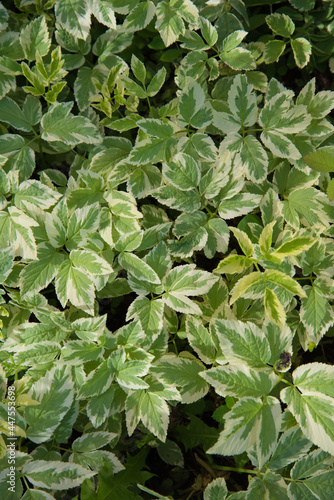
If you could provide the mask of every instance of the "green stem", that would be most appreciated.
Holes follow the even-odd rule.
[[[215,469],[228,471],[240,473],[244,473],[251,474],[255,475],[260,476],[261,473],[258,471],[240,468],[235,467],[231,467],[215,465]]]
[[[149,108],[150,114],[152,117],[152,109],[149,97],[147,95],[147,101]]]

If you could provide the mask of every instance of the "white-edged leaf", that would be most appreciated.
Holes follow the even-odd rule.
[[[268,169],[268,158],[267,154],[265,150],[260,143],[254,136],[250,135],[246,135],[243,141],[243,145],[240,152],[242,162],[246,170],[246,174],[247,178],[253,182],[259,182],[265,179],[267,175]]]
[[[154,270],[145,262],[133,253],[127,252],[122,252],[118,258],[121,265],[126,270],[131,274],[138,279],[150,282],[156,284],[160,284],[160,280],[158,276]]]
[[[22,472],[34,486],[54,490],[67,490],[81,485],[84,480],[95,475],[97,472],[86,469],[79,465],[71,463],[58,461],[34,460],[24,465]]]
[[[63,263],[65,256],[55,251],[55,249],[48,247],[44,248],[39,248],[37,254],[38,260],[30,263],[22,270],[20,275],[21,293],[22,297],[27,294],[33,292],[38,292],[49,284],[53,279],[59,267]]]
[[[257,398],[244,398],[240,400],[233,406],[232,410],[225,415],[225,428],[221,433],[217,442],[206,452],[210,454],[219,454],[227,456],[243,453],[245,451],[249,451],[254,444],[258,443],[259,450],[263,456],[262,463],[269,456],[276,443],[276,437],[279,431],[276,427],[281,410],[279,401],[275,398],[268,396],[266,404]]]
[[[246,365],[229,363],[229,364],[213,368],[201,373],[202,377],[215,388],[216,391],[219,395],[224,397],[229,396],[238,398],[249,397],[258,398],[265,394],[268,395],[274,386],[278,383],[279,379],[277,375],[273,373],[269,373],[251,368]]]
[[[72,403],[74,394],[71,374],[69,369],[54,367],[38,380],[33,385],[30,391],[30,395],[34,400],[39,401],[39,405],[26,407],[24,414],[25,419],[29,426],[27,430],[27,435],[32,442],[37,443],[41,443],[50,439],[53,433],[69,409]]]
[[[225,480],[224,478],[216,478],[211,481],[205,489],[203,499],[206,500],[225,500],[226,497],[228,492]]]
[[[72,250],[70,254],[70,261],[74,264],[76,268],[93,276],[96,275],[107,275],[112,272],[112,268],[105,259],[101,257],[97,254],[91,251],[87,250]]]
[[[90,29],[90,19],[91,13],[86,0],[60,0],[55,3],[55,14],[57,23],[61,26],[63,30],[68,32],[75,37],[86,40]]]
[[[126,400],[126,422],[128,433],[131,436],[133,432],[140,420],[142,421],[146,428],[162,441],[165,442],[167,434],[167,429],[169,422],[169,408],[165,400],[156,394],[139,390],[140,391],[130,392]]]
[[[70,103],[54,103],[43,116],[41,122],[42,138],[45,140],[50,142],[59,141],[72,146],[82,143],[95,144],[101,142],[101,138],[95,125],[87,118],[83,116],[75,116],[70,113],[73,103],[69,102]]]
[[[237,75],[234,79],[232,84],[228,93],[228,99],[227,101],[230,109],[235,118],[240,121],[240,124],[245,127],[249,127],[254,125],[257,119],[258,112],[256,96],[253,92],[253,86],[249,84],[245,75]]]
[[[101,431],[99,432],[90,432],[81,436],[73,441],[72,446],[72,450],[78,452],[87,452],[99,449],[107,445],[110,441],[116,437],[115,433]]]
[[[219,278],[208,272],[196,269],[194,265],[190,264],[188,265],[177,266],[168,273],[165,279],[164,286],[166,291],[169,292],[191,296],[201,295],[208,292],[213,285]]]
[[[219,205],[219,215],[224,219],[231,219],[243,215],[247,214],[253,210],[258,206],[262,196],[258,195],[249,193],[241,193],[237,194],[231,198],[222,200]]]
[[[269,343],[265,334],[258,326],[250,322],[245,323],[240,321],[230,320],[214,319],[213,324],[214,330],[222,347],[226,360],[232,363],[237,363],[241,361],[251,367],[258,368],[265,367],[269,361],[271,356]]]
[[[95,295],[93,282],[91,277],[87,276],[87,274],[74,266],[69,259],[63,262],[59,268],[56,275],[55,281],[56,295],[64,308],[69,300],[74,306],[85,311],[90,315],[94,315],[94,299]]]
[[[306,365],[302,365],[293,372],[293,379],[298,389],[300,384],[300,391],[295,387],[289,387],[281,391],[281,398],[288,406],[288,408],[294,416],[303,431],[304,435],[323,450],[333,454],[334,450],[334,398],[326,394],[332,394],[332,385],[330,381],[333,377],[332,373],[334,368],[328,365],[324,365],[317,363],[313,363]],[[311,379],[309,384],[305,378],[308,373]]]
[[[187,337],[189,342],[191,346],[198,355],[203,362],[209,364],[213,364],[216,358],[218,351],[217,346],[215,340],[209,332],[204,326],[202,322],[196,318],[192,316],[188,316],[186,320],[186,325]]]
[[[51,42],[46,21],[45,16],[39,16],[31,21],[21,32],[20,37],[20,43],[24,51],[25,57],[29,61],[35,61],[37,52],[43,57],[48,53],[50,46]]]
[[[157,362],[151,370],[155,377],[164,384],[179,387],[183,403],[191,403],[203,398],[208,391],[209,385],[201,376],[200,374],[203,370],[204,366],[199,360],[166,355]]]
[[[309,62],[312,51],[312,46],[310,42],[306,39],[302,37],[300,37],[291,41],[291,46],[296,64],[300,68],[304,68]]]
[[[282,158],[286,158],[290,159],[297,160],[301,158],[301,154],[291,140],[281,133],[275,130],[268,130],[262,132],[260,137],[265,146],[276,156]]]

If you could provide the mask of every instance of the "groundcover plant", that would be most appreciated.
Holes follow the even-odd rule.
[[[334,106],[331,71],[334,67],[334,1],[308,0],[193,0],[18,0],[0,3],[0,303],[1,325],[0,376],[0,499],[39,499],[124,500],[158,498],[179,500],[330,499],[334,490],[334,372],[333,361],[334,237],[334,128],[330,114]]]

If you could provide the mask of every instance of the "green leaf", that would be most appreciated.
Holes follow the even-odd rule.
[[[206,19],[204,17],[200,17],[201,32],[204,39],[209,46],[212,47],[215,45],[218,39],[218,35],[216,30],[214,26]]]
[[[48,28],[44,15],[36,18],[32,21],[21,31],[20,38],[20,42],[24,52],[26,58],[29,62],[35,60],[38,54],[43,57],[48,53],[50,47],[51,41],[49,35]]]
[[[287,200],[283,202],[283,209],[282,211],[285,218],[293,227],[298,228],[300,223],[300,218],[305,218],[310,226],[320,222],[325,219],[326,215],[321,210],[321,208],[317,201],[318,191],[311,187],[309,188],[302,188],[294,189],[288,196]]]
[[[323,118],[330,113],[330,112],[334,107],[334,93],[331,91],[320,91],[315,96],[313,92],[312,98],[310,101],[306,102],[308,111],[312,117],[318,119]]]
[[[144,85],[145,85],[146,79],[146,69],[144,64],[133,54],[132,53],[131,62],[131,69],[133,73],[137,80],[138,80]]]
[[[11,90],[15,90],[16,86],[16,81],[15,76],[5,74],[5,73],[0,72],[0,98],[2,98]]]
[[[138,121],[137,124],[141,130],[142,130],[147,134],[160,139],[167,139],[172,136],[173,132],[173,128],[171,124],[164,123],[162,120],[147,118],[149,119],[143,119]]]
[[[33,292],[38,292],[42,289],[47,287],[47,286],[54,278],[65,257],[47,245],[46,247],[40,247],[37,254],[38,260],[30,263],[22,270],[20,275],[21,291],[22,298],[27,294]]]
[[[27,435],[32,442],[37,443],[41,443],[50,439],[53,433],[72,404],[74,392],[73,391],[73,383],[69,369],[54,367],[32,385],[31,395],[34,400],[39,401],[40,405],[27,407],[25,408],[24,417],[29,426],[27,430]]]
[[[95,79],[99,74],[92,69],[87,67],[83,67],[78,70],[77,77],[74,83],[74,93],[76,101],[81,112],[90,106],[91,102],[91,98],[97,94],[97,89]]]
[[[191,125],[196,128],[203,128],[210,124],[212,118],[210,109],[205,104],[206,99],[204,91],[200,84],[196,82],[193,78],[187,78],[185,86],[180,96],[178,103],[178,107],[180,116],[179,120],[182,125],[186,126]]]
[[[290,500],[290,497],[288,496],[287,485],[281,475],[268,470],[261,479],[257,478],[252,479],[249,486],[247,495],[247,499],[251,500],[255,500],[258,498],[269,498],[273,500]]]
[[[307,112],[306,106],[302,105],[298,105],[283,113],[282,119],[283,120],[276,125],[275,130],[279,132],[284,133],[290,134],[304,131],[311,123],[311,116]]]
[[[50,142],[59,141],[69,145],[75,145],[81,143],[95,144],[100,142],[101,138],[94,124],[89,119],[82,116],[75,116],[70,113],[73,103],[69,102],[70,103],[56,103],[51,106],[46,114],[44,114],[41,122],[42,138],[45,140]]]
[[[306,164],[314,170],[321,172],[334,172],[334,148],[330,147],[323,147],[313,152],[303,156],[303,159]]]
[[[161,330],[163,325],[163,302],[160,300],[150,300],[146,297],[137,297],[131,304],[127,312],[126,320],[129,321],[132,319],[136,319],[139,320],[144,330],[147,334],[151,333],[155,334]]]
[[[199,156],[205,159],[211,160],[215,160],[217,156],[217,149],[211,137],[205,134],[197,132],[191,136],[190,140],[195,149]]]
[[[294,480],[298,480],[317,475],[321,472],[326,471],[330,466],[330,461],[331,457],[330,454],[319,449],[315,449],[306,456],[300,459],[293,467],[291,471],[291,478]]]
[[[14,253],[13,248],[9,247],[5,248],[1,248],[0,251],[0,283],[2,283],[7,277],[10,273],[14,263]]]
[[[177,210],[185,212],[194,212],[200,209],[201,205],[201,200],[200,196],[198,192],[194,190],[188,191],[183,191],[175,186],[167,185],[169,186],[163,186],[155,193],[155,197],[157,198],[159,202]]]
[[[310,42],[303,37],[299,37],[291,41],[291,46],[296,64],[300,68],[304,68],[309,62],[312,51],[312,47]]]
[[[54,490],[67,490],[78,486],[87,478],[94,476],[96,472],[86,469],[79,465],[66,462],[42,460],[34,460],[24,465],[22,472],[34,486]]]
[[[131,154],[128,160],[130,164],[140,165],[145,164],[152,162],[165,161],[170,158],[172,149],[176,143],[176,139],[172,137],[168,138],[156,138],[154,137],[150,139],[145,139],[137,142],[134,148],[132,149]]]
[[[265,63],[269,64],[278,61],[280,57],[283,53],[286,47],[286,43],[284,41],[278,40],[269,40],[265,45],[263,50],[263,54]]]
[[[74,211],[70,217],[68,223],[66,239],[67,239],[66,244],[67,250],[76,249],[78,245],[89,233],[97,230],[99,223],[99,206],[98,202],[93,204],[84,206],[83,208],[79,208]]]
[[[145,89],[142,86],[135,82],[131,79],[124,75],[121,75],[121,79],[120,77],[121,82],[125,87],[127,91],[130,95],[132,94],[137,96],[137,97],[141,99],[145,99],[147,97],[147,93]]]
[[[183,313],[200,315],[201,311],[200,307],[193,301],[183,294],[175,292],[167,292],[163,295],[163,299],[166,305],[170,307],[172,310]]]
[[[329,199],[329,200],[333,201],[334,199],[334,179],[332,179],[328,184],[326,192]]]
[[[282,262],[283,259],[288,256],[294,256],[299,254],[307,250],[315,243],[314,239],[308,236],[300,236],[302,237],[297,237],[282,244],[272,252],[268,254],[270,257],[274,257],[278,259],[277,262]]]
[[[156,28],[159,32],[162,39],[166,47],[170,45],[176,41],[181,34],[184,34],[185,27],[181,16],[175,11],[170,3],[163,1],[158,4],[156,10],[157,19],[156,24]]]
[[[234,70],[249,70],[256,69],[256,63],[253,56],[251,52],[244,48],[238,47],[226,53],[222,52],[221,57],[222,61],[232,68]]]
[[[311,10],[313,9],[315,4],[315,0],[289,0],[291,5],[297,9],[301,11],[306,11]]]
[[[189,296],[200,295],[208,292],[213,285],[219,278],[206,271],[202,271],[195,268],[195,265],[182,265],[174,268],[168,273],[165,279],[164,286],[166,291],[176,293],[183,294]]]
[[[17,104],[17,103],[8,97],[4,97],[0,102],[0,120],[10,125],[16,129],[25,131],[26,132],[31,132],[31,126],[26,117]]]
[[[166,76],[167,72],[165,67],[161,67],[158,71],[153,77],[148,86],[147,89],[148,96],[151,97],[155,95],[159,92],[165,81]]]
[[[204,397],[208,391],[210,385],[205,381],[204,381],[200,374],[205,366],[201,362],[195,359],[191,359],[173,356],[174,355],[166,355],[158,361],[152,369],[152,372],[156,378],[164,384],[175,386],[179,387],[183,403],[192,403]]]
[[[125,394],[123,390],[115,384],[113,384],[106,390],[100,395],[91,397],[88,402],[86,409],[87,415],[92,423],[92,425],[96,428],[103,424],[108,417],[113,413],[124,409],[124,404],[118,405],[120,401],[124,403],[125,401]],[[110,378],[110,372],[105,370],[105,376],[108,374]],[[117,395],[121,397],[117,398]]]
[[[8,209],[8,213],[0,210],[0,225],[2,232],[2,236],[0,233],[0,240],[6,248],[9,242],[13,245],[16,255],[20,255],[25,259],[32,259],[36,260],[37,256],[37,248],[35,239],[31,228],[38,226],[38,223],[19,209],[14,206],[10,206]]]
[[[146,2],[141,2],[134,6],[133,8],[124,21],[122,29],[126,30],[126,33],[131,33],[135,31],[142,30],[150,23],[154,16],[156,7],[153,2],[149,1],[144,1]]]
[[[270,15],[265,18],[266,22],[273,32],[283,37],[290,37],[293,33],[295,29],[295,25],[290,17],[284,14],[275,13]]]
[[[247,35],[248,34],[246,31],[240,30],[236,30],[225,38],[223,41],[223,52],[229,52],[239,46],[240,44]]]
[[[317,474],[309,478],[305,479],[302,483],[298,482],[290,484],[289,489],[289,493],[293,495],[300,493],[299,489],[300,487],[306,497],[307,498],[311,498],[310,494],[314,498],[326,498],[326,496],[331,495],[332,490],[334,483],[334,479],[333,470],[331,470],[321,474]]]
[[[182,18],[188,22],[195,24],[198,20],[198,11],[196,6],[189,0],[170,0],[170,2],[164,1],[159,3],[156,8],[157,21],[155,26],[159,33],[166,47],[178,40],[179,35],[184,34],[185,27]]]
[[[204,497],[203,495],[204,500],[225,500],[226,497],[228,492],[225,480],[224,478],[216,478],[211,481],[206,488],[204,492]]]
[[[184,461],[183,454],[179,446],[173,441],[167,439],[165,443],[158,446],[157,451],[161,459],[167,464],[176,466],[180,467],[184,467]]]
[[[273,471],[282,469],[291,463],[295,462],[305,455],[309,450],[311,448],[312,444],[303,434],[299,426],[293,426],[284,432],[281,436],[273,454],[268,464],[268,468]],[[315,450],[318,452],[321,450]]]
[[[265,226],[260,235],[259,240],[259,244],[260,250],[263,255],[267,253],[269,250],[271,246],[272,241],[273,229],[277,221],[273,221]]]

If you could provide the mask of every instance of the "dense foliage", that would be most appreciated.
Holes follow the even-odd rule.
[[[17,0],[0,3],[0,305],[2,335],[0,355],[0,495],[3,500],[28,499],[134,500],[139,498],[224,500],[301,499],[330,499],[334,488],[334,366],[333,332],[334,266],[334,145],[332,73],[334,69],[334,2],[317,0]]]

